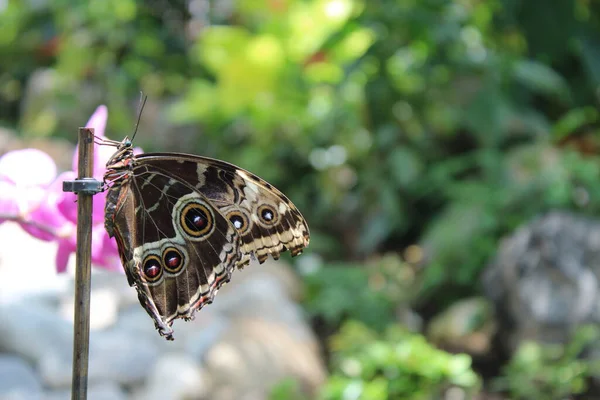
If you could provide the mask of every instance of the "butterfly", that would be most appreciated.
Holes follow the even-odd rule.
[[[220,160],[180,153],[148,153],[134,155],[132,141],[126,137],[122,142],[104,139],[102,144],[115,146],[116,150],[108,162],[104,182],[107,192],[105,211],[105,227],[110,237],[116,238],[119,253],[129,284],[137,290],[139,301],[154,321],[159,334],[173,341],[173,321],[178,318],[192,319],[195,312],[212,302],[220,287],[230,280],[233,270],[246,266],[253,257],[262,263],[270,256],[277,260],[282,252],[289,250],[292,256],[300,254],[309,243],[309,227],[299,211],[283,193],[259,177],[241,168]]]

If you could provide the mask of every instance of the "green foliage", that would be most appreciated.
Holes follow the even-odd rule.
[[[281,381],[274,386],[270,391],[269,400],[306,400],[306,394],[303,394],[300,389],[300,386],[296,380],[292,378],[288,378]]]
[[[382,257],[374,258],[363,265],[343,264],[330,264],[305,277],[306,285],[306,297],[305,306],[312,315],[322,317],[330,326],[337,327],[347,318],[362,322],[374,329],[381,331],[394,320],[394,310],[399,305],[405,304],[418,292],[418,281],[413,268],[409,264],[405,263],[396,255],[389,254]]]
[[[471,370],[471,358],[464,354],[452,355],[437,349],[429,344],[423,336],[409,332],[398,326],[390,326],[381,337],[362,324],[348,321],[331,341],[331,348],[335,351],[333,359],[333,370],[320,398],[326,400],[358,399],[371,400],[402,399],[412,400],[442,398],[444,391],[451,387],[462,388],[466,394],[473,394],[479,385],[479,377]]]
[[[486,261],[495,250],[501,233],[513,231],[520,224],[541,212],[553,209],[576,209],[589,214],[597,214],[600,210],[600,187],[597,183],[600,175],[600,159],[595,156],[586,156],[574,151],[557,149],[548,142],[534,145],[522,145],[502,154],[495,151],[483,151],[470,157],[456,158],[446,163],[439,163],[435,173],[442,181],[449,182],[453,179],[447,175],[459,174],[469,169],[476,168],[484,171],[478,179],[464,179],[443,185],[444,196],[450,201],[445,208],[423,233],[422,243],[433,256],[426,273],[424,291],[448,281],[465,286],[471,285]]]
[[[496,388],[509,393],[511,399],[543,400],[550,399],[562,399],[574,395],[585,393],[588,387],[587,379],[600,373],[600,361],[592,359],[581,359],[582,353],[591,345],[597,348],[600,332],[596,326],[589,325],[580,327],[569,344],[565,345],[540,344],[533,342],[526,342],[521,345],[509,363],[504,369],[503,376],[495,381]]]

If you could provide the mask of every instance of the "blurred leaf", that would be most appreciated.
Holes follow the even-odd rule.
[[[590,79],[595,86],[600,85],[600,43],[595,35],[587,34],[581,40],[582,49],[581,54],[582,60],[586,69],[587,74],[590,76]]]
[[[288,378],[283,380],[278,383],[272,388],[270,393],[269,400],[304,400],[307,396],[301,392],[300,385],[295,378]]]
[[[417,155],[408,149],[402,148],[396,148],[389,154],[389,163],[391,176],[399,187],[405,187],[415,182],[423,174],[423,165]]]
[[[202,38],[195,46],[193,54],[196,60],[201,62],[214,74],[219,74],[220,69],[228,64],[246,47],[251,35],[242,28],[230,26],[214,26],[204,31]]]
[[[364,55],[364,54],[375,41],[375,35],[372,30],[365,28],[357,28],[344,37],[344,39],[337,43],[335,47],[332,50],[331,54],[337,63],[345,63],[353,61]]]
[[[586,107],[584,108],[573,109],[567,112],[567,114],[557,121],[552,130],[552,136],[554,140],[560,140],[574,133],[578,130],[581,129],[587,125],[590,125],[598,121],[598,111],[592,107]]]
[[[452,355],[430,346],[421,335],[408,332],[397,325],[392,326],[382,335],[377,335],[361,323],[350,321],[343,326],[338,334],[331,339],[332,359],[333,368],[332,375],[323,390],[322,398],[330,400],[351,398],[370,399],[419,399],[438,398],[451,384],[460,387],[473,394],[479,385],[479,377],[471,370],[471,358],[465,354]]]
[[[329,323],[337,324],[345,317],[352,317],[363,321],[368,325],[377,329],[382,329],[392,318],[393,305],[382,291],[369,290],[368,284],[369,276],[365,270],[351,265],[328,265],[328,266],[306,277],[307,291],[307,299],[306,306],[313,315],[322,315]]]
[[[529,88],[534,92],[538,92],[542,94],[549,95],[559,100],[566,102],[570,100],[569,88],[563,77],[558,74],[548,66],[538,62],[527,60],[518,60],[514,66],[514,76],[517,81]]]
[[[557,398],[562,398],[585,393],[588,387],[587,380],[596,375],[600,372],[600,364],[590,359],[580,358],[584,350],[598,346],[600,336],[597,327],[585,326],[578,328],[571,342],[565,345],[555,344],[543,344],[531,342],[525,342],[521,344],[509,363],[503,370],[503,376],[495,380],[494,384],[497,390],[508,391],[513,399],[543,400],[550,397]]]

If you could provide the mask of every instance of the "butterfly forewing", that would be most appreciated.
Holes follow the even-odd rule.
[[[231,164],[219,160],[183,154],[155,153],[138,156],[138,163],[155,171],[162,171],[173,178],[191,184],[196,181],[195,187],[208,198],[211,202],[236,228],[241,237],[244,259],[242,264],[247,263],[252,254],[261,262],[265,261],[270,253],[277,260],[281,252],[289,249],[293,256],[298,254],[309,244],[309,230],[305,220],[297,209],[284,194],[268,183],[255,175]]]

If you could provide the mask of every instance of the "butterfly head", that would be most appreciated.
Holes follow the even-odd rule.
[[[122,180],[130,175],[133,166],[132,164],[134,157],[132,141],[126,136],[121,143],[117,142],[117,149],[106,164],[105,181],[118,181]]]

